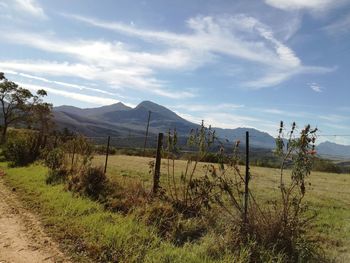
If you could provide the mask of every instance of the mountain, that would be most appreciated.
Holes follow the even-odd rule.
[[[215,128],[215,130],[217,134],[220,138],[224,138],[229,140],[231,141],[235,141],[240,140],[244,145],[245,143],[245,134],[247,130],[249,133],[250,141],[250,145],[251,145],[258,148],[266,148],[271,149],[275,147],[275,138],[268,134],[269,133],[264,132],[251,128],[243,128],[229,129]]]
[[[91,117],[100,115],[109,112],[117,111],[130,110],[131,108],[127,106],[120,102],[115,104],[100,107],[96,108],[88,108],[82,109],[77,107],[64,105],[63,106],[55,107],[55,111],[70,113],[71,113],[82,116],[89,116]]]
[[[327,141],[326,142],[320,143],[317,147],[317,153],[322,156],[327,157],[333,157],[350,158],[350,146],[337,144]]]
[[[54,117],[58,127],[62,128],[66,127],[74,131],[79,132],[92,137],[109,135],[114,136],[144,136],[148,118],[149,111],[151,111],[150,126],[149,131],[151,136],[155,136],[159,132],[166,132],[170,129],[176,128],[179,136],[188,136],[191,129],[195,129],[200,127],[200,125],[188,121],[184,119],[165,107],[150,101],[143,101],[133,109],[121,103],[95,108],[83,109],[71,106],[60,106],[54,108]],[[244,146],[245,142],[245,132],[249,131],[252,138],[249,143],[254,147],[272,149],[275,144],[275,139],[268,134],[251,128],[224,129],[220,128],[213,128],[218,136],[224,140],[225,139],[232,141],[240,140]]]

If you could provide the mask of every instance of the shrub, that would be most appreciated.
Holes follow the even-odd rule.
[[[36,133],[31,131],[25,132],[12,131],[9,132],[7,141],[4,147],[4,155],[6,160],[9,161],[9,165],[13,167],[16,166],[25,166],[29,164],[34,162],[38,157],[34,152],[36,142],[37,138]]]
[[[203,208],[210,208],[209,203],[214,185],[208,179],[207,173],[203,176],[196,178],[194,176],[199,162],[206,158],[209,148],[214,141],[215,135],[211,128],[207,129],[202,122],[201,127],[196,130],[192,130],[187,145],[198,148],[197,153],[188,160],[185,170],[182,172],[179,182],[175,177],[175,160],[178,154],[177,143],[177,136],[176,129],[172,134],[169,130],[167,141],[166,153],[167,159],[167,187],[164,188],[163,195],[165,199],[169,200],[176,210],[187,218],[200,216]],[[207,170],[209,170],[209,165]]]
[[[45,182],[48,184],[57,184],[64,183],[67,179],[69,174],[67,170],[63,168],[58,168],[60,169],[53,170],[49,170],[48,174],[47,174]]]
[[[203,218],[186,218],[173,207],[171,203],[160,201],[156,201],[149,204],[144,210],[142,216],[144,221],[146,225],[150,225],[156,228],[159,236],[170,241],[176,245],[181,246],[188,242],[192,242],[197,240],[201,238],[207,231],[208,226],[206,224],[206,220]]]
[[[109,181],[106,188],[106,196],[103,202],[106,208],[114,212],[120,212],[125,214],[129,213],[139,207],[145,206],[150,200],[150,195],[140,182],[133,182],[135,181],[125,182],[121,183],[116,181],[112,182]]]
[[[93,158],[93,146],[88,140],[88,139],[83,136],[77,136],[72,139],[65,142],[62,146],[63,151],[66,153],[66,157],[69,161],[66,166],[70,165],[69,169],[72,174],[78,174],[87,167],[91,165],[91,161]]]
[[[79,173],[71,175],[68,179],[67,187],[70,191],[96,199],[102,194],[105,188],[107,181],[106,175],[105,175],[102,167],[97,167],[87,166],[82,169]]]
[[[94,146],[94,151],[96,154],[105,155],[107,150],[107,146],[105,145],[98,145]],[[112,146],[110,146],[109,149],[109,155],[115,155],[117,152],[116,148]]]
[[[55,148],[46,155],[45,160],[45,164],[49,169],[54,170],[61,168],[65,163],[65,155],[64,151],[60,148]]]

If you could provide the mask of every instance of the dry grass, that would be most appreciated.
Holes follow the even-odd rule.
[[[322,243],[328,255],[334,258],[339,262],[350,262],[350,179],[350,174],[337,174],[317,172],[313,172],[307,182],[311,184],[307,187],[307,192],[305,200],[311,209],[319,214],[313,228],[314,235],[323,240]],[[127,182],[136,180],[145,185],[145,187],[150,189],[152,182],[152,176],[148,172],[148,162],[155,160],[150,158],[116,155],[109,157],[107,174],[111,180],[116,179]],[[262,202],[279,195],[279,170],[275,169],[258,167],[251,167],[252,178],[250,186],[258,200]],[[186,165],[186,161],[177,160],[175,164],[175,174],[179,177]],[[166,181],[167,161],[163,159],[161,169],[161,185],[165,185]],[[94,161],[97,164],[104,164],[104,156],[95,156]],[[204,168],[205,163],[201,163],[196,173],[200,175]]]

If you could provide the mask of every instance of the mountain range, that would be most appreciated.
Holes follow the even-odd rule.
[[[151,111],[149,130],[150,136],[155,136],[160,132],[166,132],[170,129],[176,128],[179,136],[188,136],[191,130],[201,126],[186,120],[165,107],[149,101],[144,101],[133,108],[127,106],[120,102],[115,104],[94,108],[88,108],[84,109],[72,106],[65,106],[54,107],[53,111],[56,124],[60,129],[67,128],[73,131],[78,132],[90,137],[112,136],[119,137],[144,137],[149,113]],[[226,129],[215,127],[214,129],[218,137],[224,140],[234,141],[241,140],[244,144],[245,132],[249,131],[251,137],[250,142],[251,146],[256,148],[273,149],[275,146],[275,138],[267,133],[251,128],[246,128]],[[320,155],[337,157],[350,158],[350,146],[341,145],[329,142],[323,142],[317,146],[317,150]]]
[[[191,130],[201,126],[184,119],[172,111],[158,104],[148,101],[143,101],[134,108],[129,107],[121,103],[95,108],[83,109],[71,106],[63,106],[55,107],[53,111],[56,124],[60,128],[66,127],[74,131],[82,133],[87,136],[95,137],[104,136],[116,136],[120,137],[137,136],[144,136],[147,124],[149,111],[151,113],[149,131],[150,135],[155,135],[161,132],[166,132],[175,128],[179,136],[188,136]],[[275,139],[267,133],[250,128],[241,128],[231,129],[213,128],[220,139],[232,141],[240,140],[244,142],[245,131],[249,131],[252,138],[255,138],[249,143],[254,147],[272,149],[275,144]]]

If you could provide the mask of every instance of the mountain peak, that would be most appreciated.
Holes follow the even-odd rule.
[[[154,108],[152,109],[166,108],[162,106],[151,101],[149,101],[145,100],[147,101],[143,101],[136,106],[136,108],[144,107],[145,108],[150,109]]]

